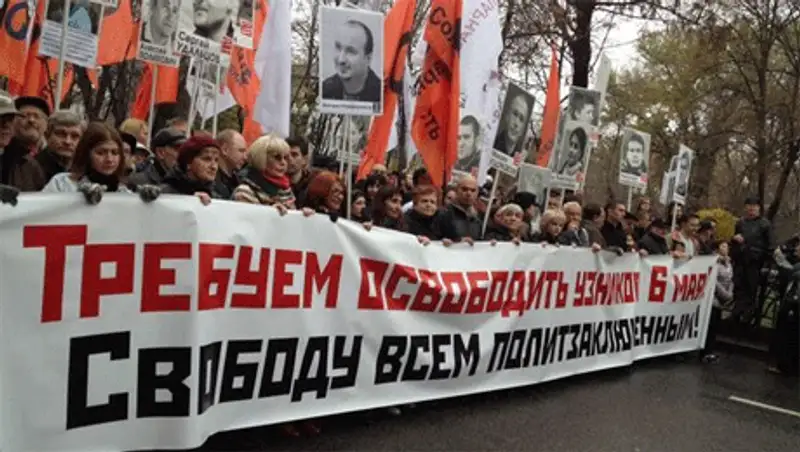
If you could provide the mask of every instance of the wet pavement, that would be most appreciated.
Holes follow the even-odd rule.
[[[396,417],[383,413],[361,413],[328,419],[322,423],[323,433],[314,437],[290,438],[282,436],[271,427],[215,435],[201,450],[301,451],[316,450],[322,451],[437,450],[457,451],[514,450],[537,451],[699,451],[800,451],[800,417],[771,411],[731,401],[731,395],[800,412],[800,387],[796,379],[768,374],[762,361],[735,355],[722,355],[720,363],[712,365],[699,364],[695,357],[668,357],[637,364],[633,368],[606,371],[524,388],[422,404]]]

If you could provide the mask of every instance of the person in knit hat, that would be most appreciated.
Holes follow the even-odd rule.
[[[213,138],[206,136],[193,136],[180,146],[176,166],[166,177],[162,186],[162,193],[169,194],[196,195],[205,203],[211,199],[223,199],[216,188],[215,182],[218,169],[218,162],[221,149]]]

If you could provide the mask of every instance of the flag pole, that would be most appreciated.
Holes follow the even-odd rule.
[[[216,137],[218,130],[218,107],[219,97],[221,86],[221,82],[222,66],[221,62],[217,66],[215,84],[214,99],[212,125],[212,135]]]
[[[352,189],[352,151],[351,134],[350,136],[352,126],[351,121],[351,117],[348,115],[346,119],[345,128],[346,146],[347,152],[346,156],[347,160],[346,183],[347,196],[346,215],[347,220],[351,219]]]
[[[155,123],[155,100],[157,91],[156,86],[158,80],[159,68],[159,64],[152,64],[153,69],[151,72],[151,78],[150,101],[148,120],[148,141],[147,143],[148,147],[155,133],[154,129]]]
[[[64,3],[62,13],[62,19],[61,42],[60,46],[58,70],[56,88],[56,92],[52,94],[54,110],[60,109],[61,101],[61,94],[63,90],[65,63],[65,59],[67,51],[67,38],[71,0],[65,0]]]

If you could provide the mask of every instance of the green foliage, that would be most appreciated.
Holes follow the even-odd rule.
[[[733,237],[735,229],[735,225],[737,221],[737,217],[725,209],[719,208],[715,208],[713,209],[705,209],[697,212],[698,217],[702,220],[713,220],[716,224],[716,235],[718,240],[729,240]]]

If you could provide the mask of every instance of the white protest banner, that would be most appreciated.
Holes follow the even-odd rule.
[[[133,195],[107,194],[98,206],[87,206],[80,194],[23,194],[16,207],[0,205],[0,395],[0,450],[79,451],[195,448],[215,432],[515,387],[632,363],[635,359],[699,349],[705,336],[716,274],[713,256],[676,263],[667,257],[641,260],[637,254],[592,253],[584,249],[482,243],[445,248],[436,242],[424,248],[413,236],[378,228],[368,232],[360,224],[319,215],[306,218],[295,211],[281,218],[273,208],[221,201],[203,207],[194,197],[164,196],[147,205]]]

